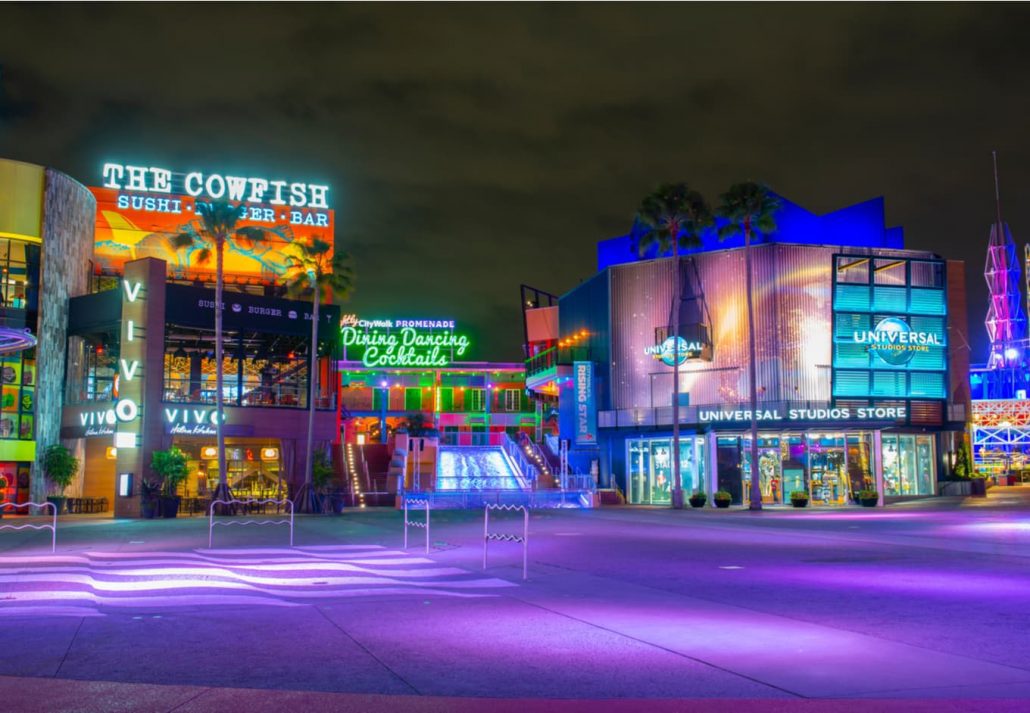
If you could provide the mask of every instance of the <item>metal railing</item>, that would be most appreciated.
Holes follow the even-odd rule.
[[[294,543],[294,507],[292,501],[287,498],[282,500],[270,499],[238,499],[216,500],[212,501],[209,508],[209,550],[212,546],[213,530],[215,526],[238,526],[289,525],[290,548]],[[273,504],[277,504],[277,511],[280,506],[284,507],[288,506],[289,520],[214,520],[215,505],[224,505],[228,506],[254,504]]]
[[[422,498],[404,498],[404,549],[408,549],[408,527],[420,528],[425,530],[425,553],[429,555],[430,547],[430,500]],[[424,521],[409,520],[409,506],[424,508]]]
[[[528,550],[528,510],[525,506],[517,505],[494,505],[486,504],[484,508],[484,532],[483,569],[486,570],[488,558],[488,545],[490,541],[519,543],[523,545],[523,580],[527,580]],[[510,533],[491,533],[489,529],[490,510],[516,512],[521,511],[523,515],[523,531],[522,535]]]
[[[502,443],[502,447],[504,451],[512,460],[521,474],[526,485],[534,489],[536,488],[539,474],[537,468],[531,463],[526,458],[520,446],[505,432],[505,437]]]
[[[52,532],[52,553],[56,552],[56,539],[57,509],[54,503],[48,502],[41,503],[33,502],[16,503],[8,501],[0,502],[0,510],[10,507],[38,507],[43,508],[50,507],[52,511],[52,523],[48,524],[41,524],[27,523],[20,525],[0,525],[0,530],[22,530],[26,529],[41,530],[50,529]]]

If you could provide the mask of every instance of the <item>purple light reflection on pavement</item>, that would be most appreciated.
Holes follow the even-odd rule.
[[[0,600],[0,617],[46,615],[46,604],[53,605],[54,616],[65,616],[75,611],[96,614],[106,609],[249,605],[288,606],[348,597],[402,595],[460,598],[493,596],[492,591],[516,585],[503,580],[471,574],[460,568],[439,566],[431,560],[376,546],[365,547],[323,547],[313,551],[269,548],[206,552],[90,552],[74,555],[16,556],[0,560],[0,585],[5,593]]]

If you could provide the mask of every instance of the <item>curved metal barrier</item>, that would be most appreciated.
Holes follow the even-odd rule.
[[[53,512],[51,524],[38,524],[28,523],[20,525],[0,525],[0,530],[21,530],[28,529],[39,530],[50,529],[52,532],[52,553],[56,551],[56,536],[57,510],[55,504],[50,502],[41,503],[31,502],[17,503],[5,501],[0,503],[0,510],[9,507],[50,507]]]
[[[523,547],[523,580],[527,580],[528,544],[528,509],[521,505],[499,505],[485,504],[484,509],[484,529],[483,534],[484,540],[483,563],[483,569],[487,569],[487,558],[488,542],[493,541],[521,543]],[[523,512],[523,531],[522,535],[510,533],[491,533],[489,530],[490,510]]]
[[[214,526],[235,526],[288,525],[290,534],[290,547],[293,547],[294,539],[294,509],[293,502],[287,498],[281,500],[273,499],[252,499],[239,499],[215,500],[210,503],[209,510],[209,550],[212,546],[213,530]],[[277,520],[214,520],[214,510],[216,505],[238,505],[256,504],[275,504],[279,506],[289,506],[289,519]]]
[[[414,498],[404,498],[404,550],[408,548],[408,527],[421,528],[425,530],[425,553],[429,555],[430,547],[430,503],[428,499]],[[409,519],[409,505],[413,507],[424,507],[424,521],[414,521]]]

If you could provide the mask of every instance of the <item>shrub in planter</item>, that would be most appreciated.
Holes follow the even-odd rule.
[[[176,518],[178,510],[180,499],[177,493],[178,487],[187,476],[187,455],[175,446],[165,451],[157,450],[152,453],[151,469],[162,478],[160,502],[160,513],[163,518]]]
[[[160,504],[160,494],[161,486],[156,483],[142,479],[140,484],[141,510],[141,517],[148,519],[153,519],[157,514]]]
[[[728,508],[730,505],[732,500],[732,496],[728,491],[720,490],[714,494],[714,501],[717,508]]]
[[[703,508],[707,503],[707,495],[700,491],[694,491],[689,498],[690,505],[695,508]]]
[[[42,468],[52,494],[47,497],[48,502],[54,503],[58,515],[63,512],[65,502],[64,491],[70,484],[78,470],[79,462],[66,447],[60,444],[53,444],[44,450],[42,462]]]
[[[875,507],[878,502],[878,491],[871,489],[864,489],[859,491],[858,498],[861,505],[867,507]]]
[[[795,507],[801,508],[806,507],[809,501],[809,495],[807,491],[802,491],[791,491],[790,496],[791,504]]]

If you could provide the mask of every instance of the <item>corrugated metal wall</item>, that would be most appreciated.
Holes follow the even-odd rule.
[[[772,244],[758,246],[753,249],[759,401],[827,401],[830,397],[832,255],[834,248]],[[667,325],[674,290],[672,258],[612,267],[612,408],[625,409],[668,405],[673,370],[643,352],[655,341],[655,328]],[[700,254],[683,260],[684,296],[697,289],[708,307],[714,352],[712,361],[689,362],[681,367],[681,391],[690,393],[691,406],[743,404],[748,399],[746,286],[743,249]]]

